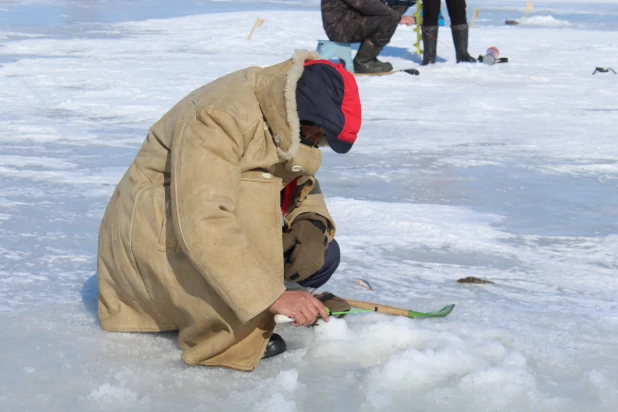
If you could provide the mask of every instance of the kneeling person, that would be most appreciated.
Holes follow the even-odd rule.
[[[415,0],[388,0],[392,7],[379,0],[321,0],[321,7],[323,26],[328,38],[332,41],[348,43],[361,43],[353,62],[355,73],[377,73],[393,71],[391,63],[378,61],[377,57],[384,46],[390,42],[398,24],[404,24],[408,26],[414,24],[414,17],[403,15],[409,6],[415,4]]]
[[[252,67],[229,74],[191,92],[152,126],[135,159],[115,189],[107,207],[99,231],[98,267],[99,317],[102,329],[121,332],[154,332],[177,330],[183,360],[190,365],[222,366],[245,371],[253,370],[262,358],[273,354],[266,347],[279,346],[272,337],[275,313],[296,319],[296,327],[314,323],[318,315],[328,322],[328,314],[322,301],[304,290],[286,290],[285,277],[309,288],[320,286],[331,276],[340,261],[333,223],[314,175],[320,166],[322,153],[317,145],[327,145],[339,154],[348,152],[355,141],[361,122],[361,107],[355,78],[341,66],[320,59],[316,52],[298,51],[292,59],[266,68]]]

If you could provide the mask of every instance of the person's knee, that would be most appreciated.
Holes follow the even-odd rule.
[[[400,17],[396,16],[388,16],[386,19],[384,26],[385,27],[389,29],[387,30],[394,30],[398,25],[401,19]]]
[[[297,283],[303,287],[318,288],[326,283],[336,271],[339,265],[341,256],[340,253],[340,249],[338,243],[333,239],[329,244],[325,252],[323,266],[315,273],[302,281]]]
[[[332,275],[336,270],[340,264],[341,256],[340,248],[337,242],[333,239],[330,243],[325,253],[325,257],[324,270]]]
[[[381,23],[378,30],[373,34],[370,39],[374,45],[379,47],[383,47],[390,42],[392,37],[395,32],[400,20],[397,16],[381,17]]]

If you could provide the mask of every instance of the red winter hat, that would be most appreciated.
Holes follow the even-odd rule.
[[[360,99],[357,85],[353,75],[346,70],[341,63],[337,65],[327,60],[313,60],[305,63],[304,71],[297,84],[296,94],[297,108],[299,119],[311,122],[325,129],[327,140],[331,148],[338,153],[348,153],[356,139],[360,129],[362,116]]]

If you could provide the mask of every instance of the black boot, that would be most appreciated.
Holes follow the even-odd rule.
[[[458,25],[451,26],[453,40],[455,48],[456,54],[456,59],[457,63],[463,62],[472,63],[476,63],[476,59],[469,55],[468,50],[468,24],[462,24]]]
[[[436,60],[438,32],[439,26],[421,26],[422,33],[423,47],[423,59],[421,65],[434,64]]]
[[[374,45],[366,39],[360,46],[356,55],[353,60],[354,70],[357,73],[378,73],[389,72],[393,69],[391,64],[387,62],[381,62],[376,58],[380,52],[382,48]]]
[[[266,346],[262,360],[263,359],[271,358],[278,355],[286,351],[287,347],[286,343],[280,335],[273,333],[270,338]]]

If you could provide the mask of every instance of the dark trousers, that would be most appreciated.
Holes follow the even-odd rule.
[[[323,264],[322,268],[312,275],[299,283],[302,287],[318,288],[327,282],[336,270],[340,262],[340,249],[337,242],[333,239],[329,244],[325,252],[324,264]]]
[[[453,26],[467,23],[466,12],[466,0],[446,0],[448,12],[451,22],[451,26]],[[423,19],[422,26],[437,26],[440,10],[441,0],[423,0]]]
[[[399,19],[387,16],[364,16],[359,14],[358,16],[335,29],[336,33],[327,33],[330,40],[339,42],[350,43],[357,43],[362,42],[368,39],[377,47],[383,47],[389,43],[399,23]]]
[[[404,7],[406,11],[409,7],[411,7],[415,5],[417,1],[415,0],[386,0],[385,2],[388,6],[392,8],[400,6]]]

